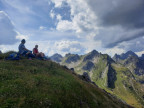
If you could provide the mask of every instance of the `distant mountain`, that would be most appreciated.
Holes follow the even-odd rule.
[[[1,54],[2,54],[1,50],[0,53]]]
[[[140,59],[141,58],[133,57],[132,56],[130,57],[124,61],[123,65],[124,63],[124,67],[125,66],[130,69],[133,73],[139,76],[140,76],[144,75],[144,60]]]
[[[113,58],[115,61],[122,60],[124,60],[131,56],[138,57],[134,52],[130,51],[129,51],[125,53],[123,53],[120,55],[115,54]]]
[[[144,82],[142,79],[143,79],[142,74],[143,76],[143,62],[139,60],[138,56],[133,52],[132,51],[128,51],[127,53],[120,55],[115,55],[115,58],[117,58],[113,60],[110,56],[106,54],[102,54],[95,50],[94,50],[89,53],[84,55],[82,55],[80,56],[76,54],[66,54],[65,58],[64,56],[61,63],[60,61],[61,66],[62,65],[68,66],[66,67],[70,68],[74,68],[74,69],[76,73],[81,75],[85,72],[87,72],[93,82],[95,82],[99,87],[104,89],[108,92],[113,94],[119,97],[125,101],[129,104],[133,105],[135,107],[142,107],[142,106],[144,103],[143,98],[144,100],[144,85],[141,83]],[[132,65],[136,67],[132,67],[131,63],[132,64],[136,64],[137,65]],[[140,75],[141,77],[141,78],[139,77]]]
[[[66,54],[67,59],[65,61],[66,63],[77,62],[79,59],[80,61],[80,56],[77,54],[72,54],[68,53],[70,54]]]
[[[90,60],[91,60],[95,57],[100,55],[98,51],[94,50],[88,54],[84,57],[83,62]]]
[[[63,57],[59,54],[55,53],[57,54],[55,54],[49,58],[52,59],[50,60],[57,62],[57,63],[61,62]]]
[[[133,74],[134,75],[139,76],[144,75],[144,55],[143,53],[142,57],[138,57],[134,52],[130,51],[126,52],[128,53],[124,53],[120,55],[118,55],[116,54],[113,58],[116,62],[121,64],[129,69]]]

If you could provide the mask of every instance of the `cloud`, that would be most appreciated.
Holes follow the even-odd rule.
[[[64,30],[66,31],[71,29],[72,30],[76,31],[77,32],[79,36],[90,37],[97,37],[95,38],[102,41],[104,45],[102,46],[109,48],[116,46],[120,43],[124,42],[125,41],[129,41],[142,36],[144,35],[143,31],[144,21],[144,12],[143,14],[144,6],[143,8],[144,1],[142,0],[135,1],[127,0],[128,1],[122,0],[116,0],[118,1],[112,0],[109,1],[105,0],[78,0],[65,0],[71,8],[71,21],[61,20],[59,22],[57,26],[58,30]],[[99,36],[98,34],[101,34],[101,32],[105,32],[104,35]],[[52,1],[56,4],[58,4],[56,0]],[[104,40],[110,40],[105,44]],[[112,36],[115,39],[111,41]],[[62,6],[63,5],[59,5],[59,7]],[[60,3],[64,2],[64,0]],[[71,27],[67,26],[71,25]],[[108,33],[109,35],[106,34]],[[105,37],[103,38],[100,37]]]
[[[83,53],[85,50],[85,49],[80,42],[76,41],[73,41],[64,40],[60,41],[56,41],[54,44],[54,48],[56,48],[56,52],[57,51],[59,52],[63,55],[67,53],[70,53],[83,54]]]
[[[16,39],[20,40],[24,39],[28,40],[29,38],[29,36],[27,35],[20,34],[18,31],[17,34]]]
[[[55,14],[52,9],[50,12],[50,16],[53,20],[55,16]]]
[[[14,31],[14,27],[10,19],[7,14],[3,11],[0,11],[0,45],[5,44],[13,44],[17,42],[17,39],[16,38],[17,34],[15,30]]]
[[[55,3],[55,7],[57,8],[61,7],[63,3],[65,0],[50,0]]]
[[[103,28],[103,29],[98,31],[100,32],[98,33],[105,32],[105,35],[104,35],[106,39],[103,40],[104,39],[98,38],[100,39],[103,41],[108,40],[108,42],[103,42],[104,46],[108,48],[111,48],[116,46],[120,43],[127,41],[127,42],[134,39],[141,37],[144,35],[144,15],[143,11],[144,9],[143,4],[144,6],[144,1],[142,0],[133,1],[129,0],[116,0],[118,1],[112,0],[108,0],[110,1],[104,0],[97,0],[93,1],[89,0],[87,2],[92,11],[93,11],[98,18],[98,26]],[[112,36],[114,38],[111,40]],[[107,33],[110,35],[106,35]],[[109,39],[110,37],[110,41]],[[108,30],[105,30],[106,29]]]
[[[43,26],[41,26],[40,25],[39,30],[46,30],[47,28]]]

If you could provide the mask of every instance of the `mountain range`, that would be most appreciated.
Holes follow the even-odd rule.
[[[137,56],[134,52],[130,51],[127,52],[120,55],[116,54],[112,58],[107,54],[103,54],[95,50],[94,50],[85,55],[71,54],[67,54],[63,57],[59,54],[53,55],[51,58],[53,61],[58,63],[61,65],[66,66],[70,69],[74,70],[74,72],[80,75],[84,74],[82,73],[87,73],[92,81],[101,88],[110,93],[125,101],[129,104],[137,108],[142,108],[144,104],[144,55],[143,55],[140,57]]]

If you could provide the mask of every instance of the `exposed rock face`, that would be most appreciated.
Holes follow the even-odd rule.
[[[118,59],[124,60],[131,56],[137,57],[138,59],[138,57],[134,52],[130,51],[127,52],[120,55],[114,54],[116,55],[112,58],[116,61],[120,60]]]
[[[144,84],[144,80],[142,80],[138,81],[142,84]]]
[[[144,61],[143,60],[139,60],[136,64],[135,74],[141,76],[139,75],[144,75]]]
[[[94,63],[90,61],[89,62],[88,61],[84,67],[83,65],[83,70],[85,70],[89,71],[94,67]]]
[[[59,54],[55,54],[49,58],[51,59],[51,60],[59,63],[60,62],[61,62],[63,57]]]
[[[84,58],[83,61],[84,62],[88,60],[92,60],[94,57],[99,55],[98,51],[94,50]]]
[[[130,57],[129,56],[127,60],[125,60],[124,65],[132,70],[133,70],[134,74],[135,74],[139,76],[144,75],[144,60],[141,59],[133,56]]]
[[[108,87],[114,89],[115,87],[115,81],[117,80],[116,76],[116,72],[111,66],[110,64],[108,67],[108,73],[107,74],[108,78],[108,82],[106,83],[108,83]]]
[[[0,53],[1,54],[2,54],[1,50]]]
[[[74,71],[74,68],[69,69],[72,71]]]
[[[135,64],[139,61],[137,57],[131,56],[129,57],[125,60],[123,64],[126,66],[127,65],[131,63]]]
[[[141,54],[143,55],[139,58],[142,60],[144,60],[144,54]]]
[[[114,61],[118,62],[119,60],[120,58],[121,60],[121,56],[117,54],[115,54],[113,58]]]
[[[78,54],[74,54],[72,55],[70,54],[65,56],[67,57],[66,62],[66,63],[77,62],[79,59],[80,61],[80,56]]]
[[[78,77],[87,82],[91,82],[91,80],[87,72],[84,72],[83,75],[81,75]]]

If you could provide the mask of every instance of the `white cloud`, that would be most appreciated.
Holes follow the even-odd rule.
[[[127,52],[122,48],[115,47],[113,48],[107,49],[104,51],[102,52],[108,54],[112,57],[117,53],[117,54],[121,54],[125,52]]]
[[[57,7],[57,8],[62,6],[62,2],[66,0],[50,0],[55,3],[55,7]]]
[[[73,41],[64,40],[60,41],[56,41],[54,44],[53,48],[56,49],[57,52],[54,53],[59,53],[63,55],[65,55],[67,53],[77,53],[81,54],[79,53],[83,54],[82,53],[85,49],[80,42],[76,41]]]
[[[143,56],[141,55],[144,54],[144,51],[139,51],[141,52],[135,52],[139,57]]]
[[[52,9],[50,12],[50,17],[53,19],[55,16],[55,14]]]
[[[56,15],[57,20],[61,21],[62,17],[59,13],[58,15]]]
[[[144,16],[141,12],[142,8],[143,9],[142,5],[144,2],[141,0],[131,2],[130,0],[127,1],[123,0],[116,0],[118,1],[110,0],[111,1],[103,0],[104,1],[96,0],[63,0],[58,2],[60,3],[58,4],[62,4],[62,2],[67,2],[71,9],[71,20],[59,20],[58,24],[57,25],[57,30],[62,31],[67,31],[71,30],[76,32],[78,38],[82,38],[86,40],[88,39],[88,41],[93,43],[92,45],[101,41],[101,49],[103,49],[103,47],[108,47],[106,48],[110,50],[115,49],[119,47],[123,44],[123,46],[128,45],[122,48],[121,48],[120,52],[122,52],[126,50],[133,50],[133,45],[130,41],[143,36],[144,32],[143,31],[143,21],[144,23],[143,16]],[[138,15],[135,12],[140,12],[142,17],[142,18],[135,16],[137,17],[129,17],[131,16]],[[57,0],[53,0],[54,3],[57,4]],[[63,5],[59,5],[59,9],[61,7],[62,9]],[[89,46],[92,48],[96,48],[98,47]],[[131,11],[135,11],[133,15]],[[140,44],[138,45],[138,42],[136,42],[138,47]],[[119,17],[118,14],[122,14]],[[91,41],[95,38],[95,41]],[[142,50],[141,49],[137,48],[138,50]],[[119,51],[118,49],[114,52]],[[126,5],[129,3],[129,6]],[[140,24],[139,20],[140,21],[142,22]],[[111,19],[108,18],[110,17]],[[137,27],[136,29],[134,28]],[[133,28],[135,29],[130,29]]]
[[[82,35],[80,34],[84,34],[81,36],[87,36],[89,36],[87,35],[92,36],[88,34],[91,34],[93,31],[93,35],[95,32],[95,36],[96,35],[98,27],[97,26],[97,18],[93,11],[91,11],[91,10],[88,5],[87,5],[85,1],[81,0],[70,0],[66,1],[66,0],[64,1],[67,2],[71,8],[71,20],[73,21],[63,20],[59,20],[58,24],[57,25],[57,29],[59,30],[68,31],[66,30],[71,30],[75,31],[78,35],[79,36],[80,36]],[[57,1],[54,0],[53,2],[56,4],[57,4]],[[63,2],[62,0],[61,3]],[[71,27],[68,27],[69,26]]]
[[[29,38],[29,36],[27,35],[19,34],[21,33],[17,32],[18,36],[17,34],[16,39],[23,40],[21,39],[25,39],[28,40]]]
[[[73,30],[73,23],[69,21],[65,20],[61,20],[63,21],[58,22],[57,27],[56,29],[60,31],[64,31]]]
[[[47,28],[43,26],[41,26],[40,25],[39,30],[46,30]]]

